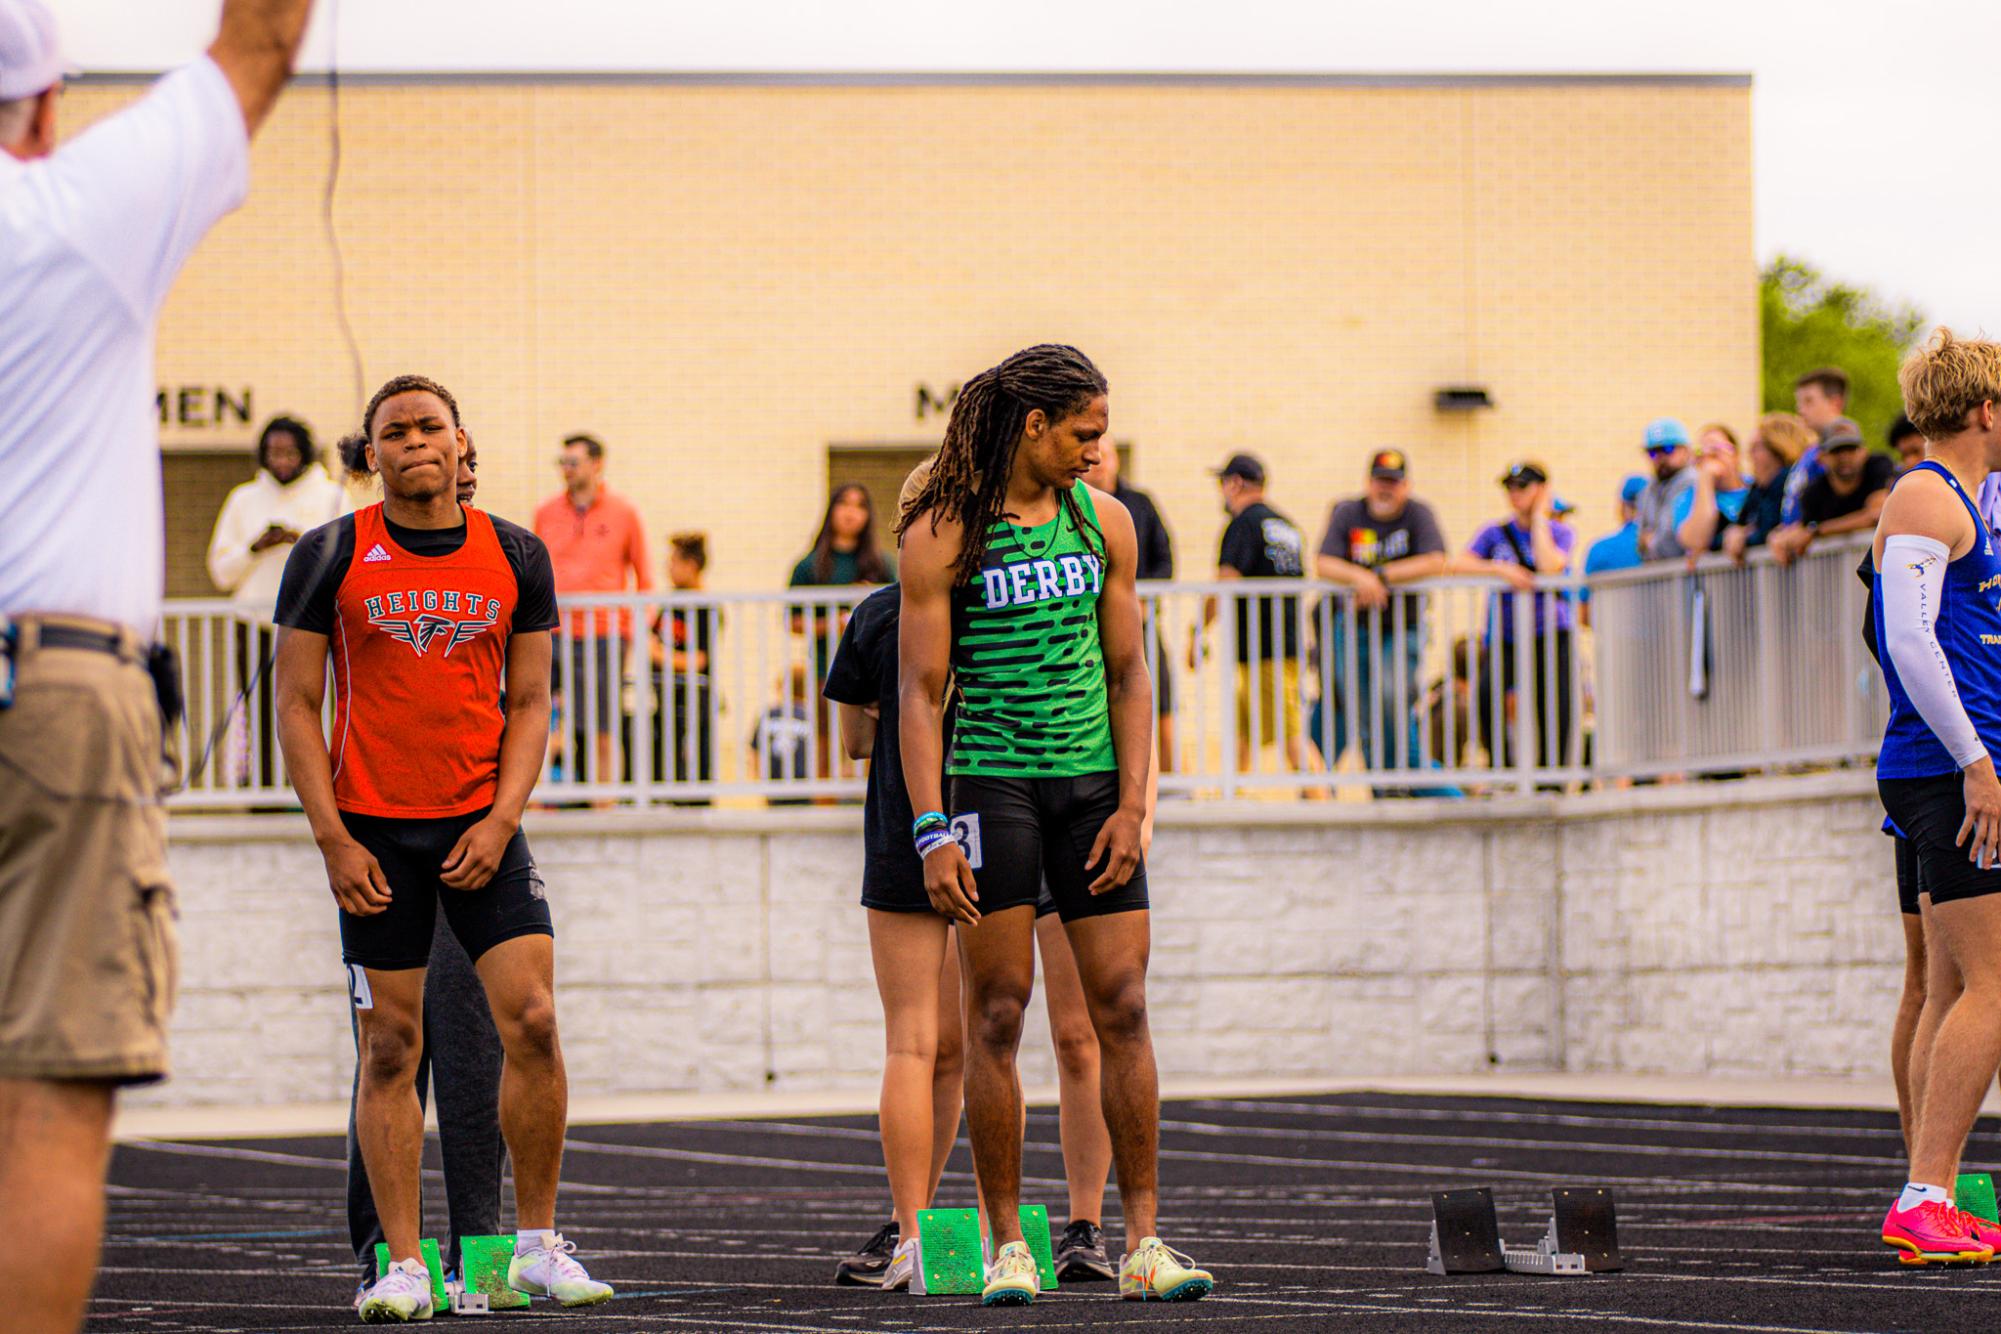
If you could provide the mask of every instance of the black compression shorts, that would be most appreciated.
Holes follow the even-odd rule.
[[[1891,821],[1903,832],[1914,850],[1921,890],[1936,904],[2001,892],[2001,864],[1982,870],[1969,859],[1967,849],[1954,844],[1965,818],[1963,777],[1957,773],[1940,776],[1908,779],[1879,779],[1879,793]]]
[[[1032,778],[956,775],[951,778],[950,804],[955,826],[966,829],[960,840],[972,865],[979,897],[976,906],[982,915],[1037,904],[1045,881],[1055,910],[1065,922],[1092,916],[1147,909],[1149,905],[1143,861],[1126,884],[1098,896],[1087,887],[1103,867],[1086,867],[1085,861],[1105,821],[1118,809],[1118,776],[1115,771],[1064,778]]]
[[[554,935],[543,883],[524,834],[518,830],[505,848],[499,868],[484,888],[468,891],[450,887],[441,882],[442,865],[462,833],[486,815],[484,811],[441,819],[397,819],[341,812],[349,833],[378,860],[392,894],[391,905],[378,915],[362,916],[339,912],[344,963],[385,971],[426,967],[430,956],[437,908],[442,904],[450,928],[473,962],[503,941],[529,934]]]

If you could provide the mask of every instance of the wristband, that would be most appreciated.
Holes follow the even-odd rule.
[[[913,835],[921,833],[928,828],[935,827],[941,828],[949,826],[949,819],[943,812],[931,811],[919,815],[913,822]]]
[[[915,849],[920,861],[927,858],[930,853],[949,844],[956,844],[956,838],[947,830],[924,835],[916,840]]]

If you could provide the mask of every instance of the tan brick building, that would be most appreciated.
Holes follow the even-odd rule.
[[[1331,499],[1356,492],[1370,449],[1403,446],[1456,544],[1503,507],[1495,477],[1512,454],[1547,459],[1588,536],[1609,527],[1616,478],[1640,466],[1639,428],[1656,413],[1748,425],[1759,404],[1749,80],[1734,76],[1597,78],[367,79],[339,91],[341,168],[334,214],[365,392],[393,372],[425,371],[456,390],[481,445],[483,501],[520,520],[556,485],[556,441],[587,428],[611,446],[611,483],[639,501],[654,540],[680,526],[709,529],[718,587],[775,586],[812,537],[832,474],[894,472],[893,453],[935,442],[944,416],[925,409],[960,380],[1031,341],[1074,341],[1109,373],[1114,434],[1134,449],[1133,477],[1159,497],[1187,575],[1209,571],[1222,518],[1208,469],[1239,447],[1262,453],[1272,470],[1271,500],[1318,538]],[[167,306],[159,353],[176,593],[205,591],[198,552],[223,487],[248,473],[249,417],[301,413],[330,441],[355,420],[356,386],[337,317],[334,259],[321,215],[332,144],[329,89],[302,81],[256,145],[252,202],[205,244]],[[133,97],[135,84],[87,81],[65,103],[78,126]],[[1455,384],[1486,387],[1492,409],[1441,412],[1433,394]]]

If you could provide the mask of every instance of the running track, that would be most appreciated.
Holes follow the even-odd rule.
[[[1218,1274],[1217,1294],[1196,1305],[1121,1304],[1106,1284],[1066,1286],[1027,1309],[986,1312],[971,1298],[919,1298],[830,1285],[832,1264],[887,1216],[872,1117],[805,1118],[575,1127],[567,1154],[562,1226],[596,1275],[619,1286],[619,1300],[587,1313],[548,1306],[488,1318],[518,1331],[941,1331],[1009,1327],[1077,1331],[1130,1323],[1177,1331],[1427,1330],[1985,1331],[2001,1326],[2001,1263],[1990,1270],[1903,1269],[1874,1236],[1902,1169],[1895,1118],[1874,1112],[1733,1109],[1360,1093],[1311,1098],[1174,1102],[1163,1108],[1163,1234]],[[114,1158],[104,1265],[87,1330],[282,1333],[351,1326],[352,1264],[344,1245],[342,1147],[336,1139],[121,1144]],[[1493,1274],[1439,1279],[1422,1271],[1432,1189],[1478,1184],[1495,1187],[1504,1239],[1520,1246],[1541,1235],[1552,1184],[1606,1184],[1616,1190],[1627,1272],[1576,1280]],[[1025,1198],[1064,1213],[1054,1109],[1032,1111]],[[970,1161],[962,1142],[947,1174],[943,1203],[968,1202]],[[1968,1158],[1984,1164],[1992,1143],[1983,1132]]]

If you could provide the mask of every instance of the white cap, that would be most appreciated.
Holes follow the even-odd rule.
[[[52,13],[38,0],[0,0],[0,101],[11,101],[36,96],[61,81],[69,70],[60,54],[56,24]]]

